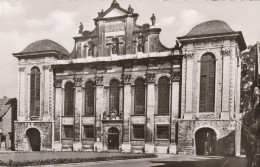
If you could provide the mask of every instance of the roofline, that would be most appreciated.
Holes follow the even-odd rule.
[[[238,36],[241,46],[240,44],[240,49],[243,50],[247,48],[243,35],[241,31],[236,31],[234,32],[223,33],[209,34],[202,35],[190,36],[186,36],[178,37],[176,38],[180,41],[179,42],[183,43],[187,43],[197,41],[207,40],[211,39],[226,38],[230,38],[234,37],[237,38]]]
[[[8,98],[8,101],[7,102],[11,101],[11,103],[14,103],[16,101],[17,103],[17,99],[15,98]],[[4,113],[4,114],[0,116],[0,118],[3,118],[12,106],[11,104],[9,108],[8,106],[8,108]],[[5,103],[4,105],[6,105]]]
[[[57,51],[58,50],[50,50],[48,51],[43,51],[29,52],[25,52],[13,53],[13,56],[17,58],[32,57],[30,56],[36,57],[34,56],[40,57],[45,56],[43,55],[49,54],[50,56],[59,57],[60,54],[66,55],[62,53]]]

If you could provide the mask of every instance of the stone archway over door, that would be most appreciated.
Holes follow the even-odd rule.
[[[113,150],[118,150],[119,148],[119,132],[117,128],[113,127],[109,129],[108,134],[108,149]]]
[[[216,134],[214,130],[210,128],[202,128],[198,130],[197,131],[195,134],[196,152],[197,155],[215,155],[216,153]]]
[[[40,151],[41,145],[41,141],[40,134],[39,130],[34,128],[31,128],[26,131],[26,135],[28,139],[27,141],[29,142],[28,144],[32,151]]]

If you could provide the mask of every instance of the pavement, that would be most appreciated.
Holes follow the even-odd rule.
[[[204,156],[182,155],[158,154],[158,158],[135,159],[106,161],[92,162],[78,163],[64,164],[42,165],[48,167],[53,167],[51,166],[60,167],[86,167],[84,166],[91,167],[150,167],[246,167],[247,162],[245,157],[234,157],[212,156]],[[90,158],[100,156],[115,156],[122,155],[122,153],[106,153],[84,152],[28,152],[24,153],[14,152],[8,153],[0,153],[0,160],[8,161],[9,159],[18,161],[33,160],[51,159],[58,158]]]
[[[76,167],[74,166],[81,167],[115,167],[246,167],[246,159],[243,157],[231,157],[214,156],[209,157],[203,156],[178,155],[160,154],[159,153],[158,158],[137,159],[125,160],[101,161],[99,162],[90,162],[82,163],[68,164],[46,165],[44,166],[47,167],[53,166],[58,167]]]

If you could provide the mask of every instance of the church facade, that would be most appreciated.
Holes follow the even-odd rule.
[[[19,59],[19,69],[17,121],[15,121],[15,136],[16,150],[31,151],[103,151],[116,150],[124,152],[147,153],[196,154],[200,155],[239,154],[240,150],[241,122],[239,122],[240,104],[240,52],[246,48],[243,36],[240,31],[233,31],[225,22],[217,20],[205,22],[195,26],[186,36],[180,37],[173,48],[167,48],[161,43],[159,37],[161,29],[157,27],[155,15],[151,17],[152,24],[137,25],[138,15],[130,5],[127,10],[123,8],[114,0],[107,10],[98,13],[98,17],[94,19],[95,29],[91,31],[85,30],[81,24],[78,36],[74,37],[75,43],[74,49],[71,54],[62,46],[52,40],[42,40],[32,43],[21,52],[12,54]]]

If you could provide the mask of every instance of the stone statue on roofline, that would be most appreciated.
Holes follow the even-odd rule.
[[[81,21],[80,23],[79,30],[79,34],[82,34],[83,32],[84,27]]]
[[[156,20],[156,18],[153,12],[151,19],[150,17],[150,19],[152,22],[152,26],[155,26]]]
[[[130,6],[132,5],[129,5],[128,10],[128,12],[133,13],[134,13],[134,9]]]

